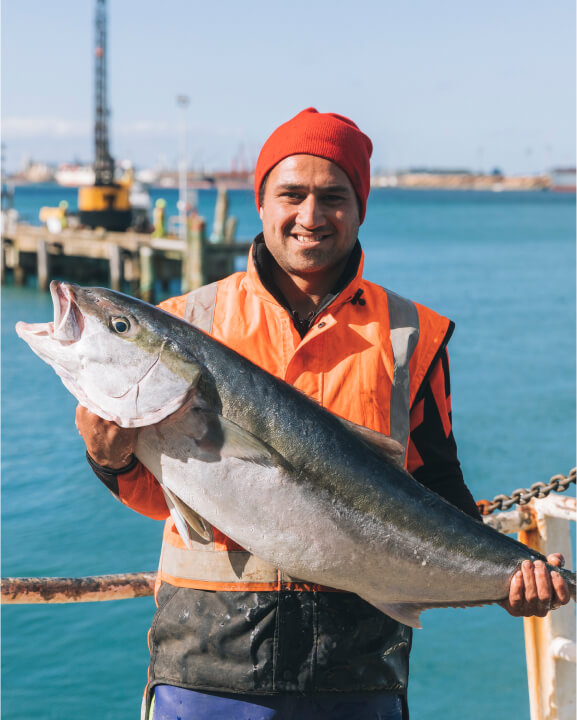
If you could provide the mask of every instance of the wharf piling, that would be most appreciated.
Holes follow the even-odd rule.
[[[48,245],[45,238],[43,238],[38,240],[37,247],[37,267],[38,285],[39,289],[45,291],[48,289],[49,281],[49,270],[50,266],[49,261]]]
[[[199,216],[190,217],[185,240],[169,236],[157,238],[147,233],[127,232],[108,232],[102,229],[93,229],[68,227],[52,234],[45,225],[40,227],[21,223],[3,224],[1,254],[1,278],[3,284],[10,276],[16,286],[26,284],[29,277],[36,276],[39,289],[45,291],[53,278],[64,278],[83,284],[99,283],[140,297],[149,302],[155,302],[155,288],[160,284],[164,291],[172,280],[179,279],[183,293],[219,279],[233,272],[236,257],[248,254],[251,242],[236,240],[236,218],[227,216],[228,206],[226,191],[221,190],[218,197],[212,233],[208,240],[205,219]]]
[[[153,247],[142,245],[139,249],[140,270],[139,275],[139,296],[147,302],[153,302],[154,288],[154,275],[153,252]]]
[[[199,217],[192,221],[187,238],[187,249],[182,276],[182,289],[183,293],[205,284],[206,278],[206,241],[205,220]]]
[[[219,243],[224,242],[225,234],[225,228],[228,212],[228,194],[222,189],[218,190],[213,227],[210,239],[211,243]]]

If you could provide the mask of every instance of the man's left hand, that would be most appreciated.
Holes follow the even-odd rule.
[[[538,560],[533,563],[529,561],[524,561],[520,570],[516,572],[511,580],[509,598],[500,603],[513,617],[532,616],[544,617],[549,611],[567,603],[571,597],[566,583],[559,573],[549,571],[544,562]],[[547,560],[549,564],[559,567],[563,566],[564,562],[563,556],[559,554],[553,554],[548,556]]]

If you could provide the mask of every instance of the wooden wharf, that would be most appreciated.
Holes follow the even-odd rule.
[[[182,294],[234,272],[235,257],[247,255],[252,242],[235,240],[236,218],[226,217],[227,205],[224,195],[217,207],[212,234],[207,238],[206,221],[198,215],[189,220],[185,240],[174,237],[153,237],[149,233],[125,232],[108,232],[103,229],[92,229],[68,227],[57,233],[51,233],[46,226],[39,227],[21,223],[4,223],[2,230],[1,263],[0,267],[2,284],[10,274],[15,285],[27,284],[29,277],[36,276],[39,290],[47,290],[52,279],[59,278],[86,284],[102,283],[113,289],[134,295],[153,303],[158,285],[166,292],[169,282],[179,278]]]

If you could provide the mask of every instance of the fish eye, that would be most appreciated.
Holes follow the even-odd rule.
[[[123,317],[115,317],[111,319],[111,326],[117,333],[122,334],[126,333],[130,328],[130,323],[127,318]]]

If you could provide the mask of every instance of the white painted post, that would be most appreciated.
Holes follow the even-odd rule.
[[[533,617],[524,619],[525,639],[531,715],[531,720],[575,720],[576,715],[575,618],[575,607],[572,602],[541,618]],[[573,567],[570,521],[575,521],[577,513],[576,497],[551,495],[546,498],[531,501],[536,520],[536,529],[520,531],[520,540],[545,555],[555,552],[562,552],[568,566]]]

